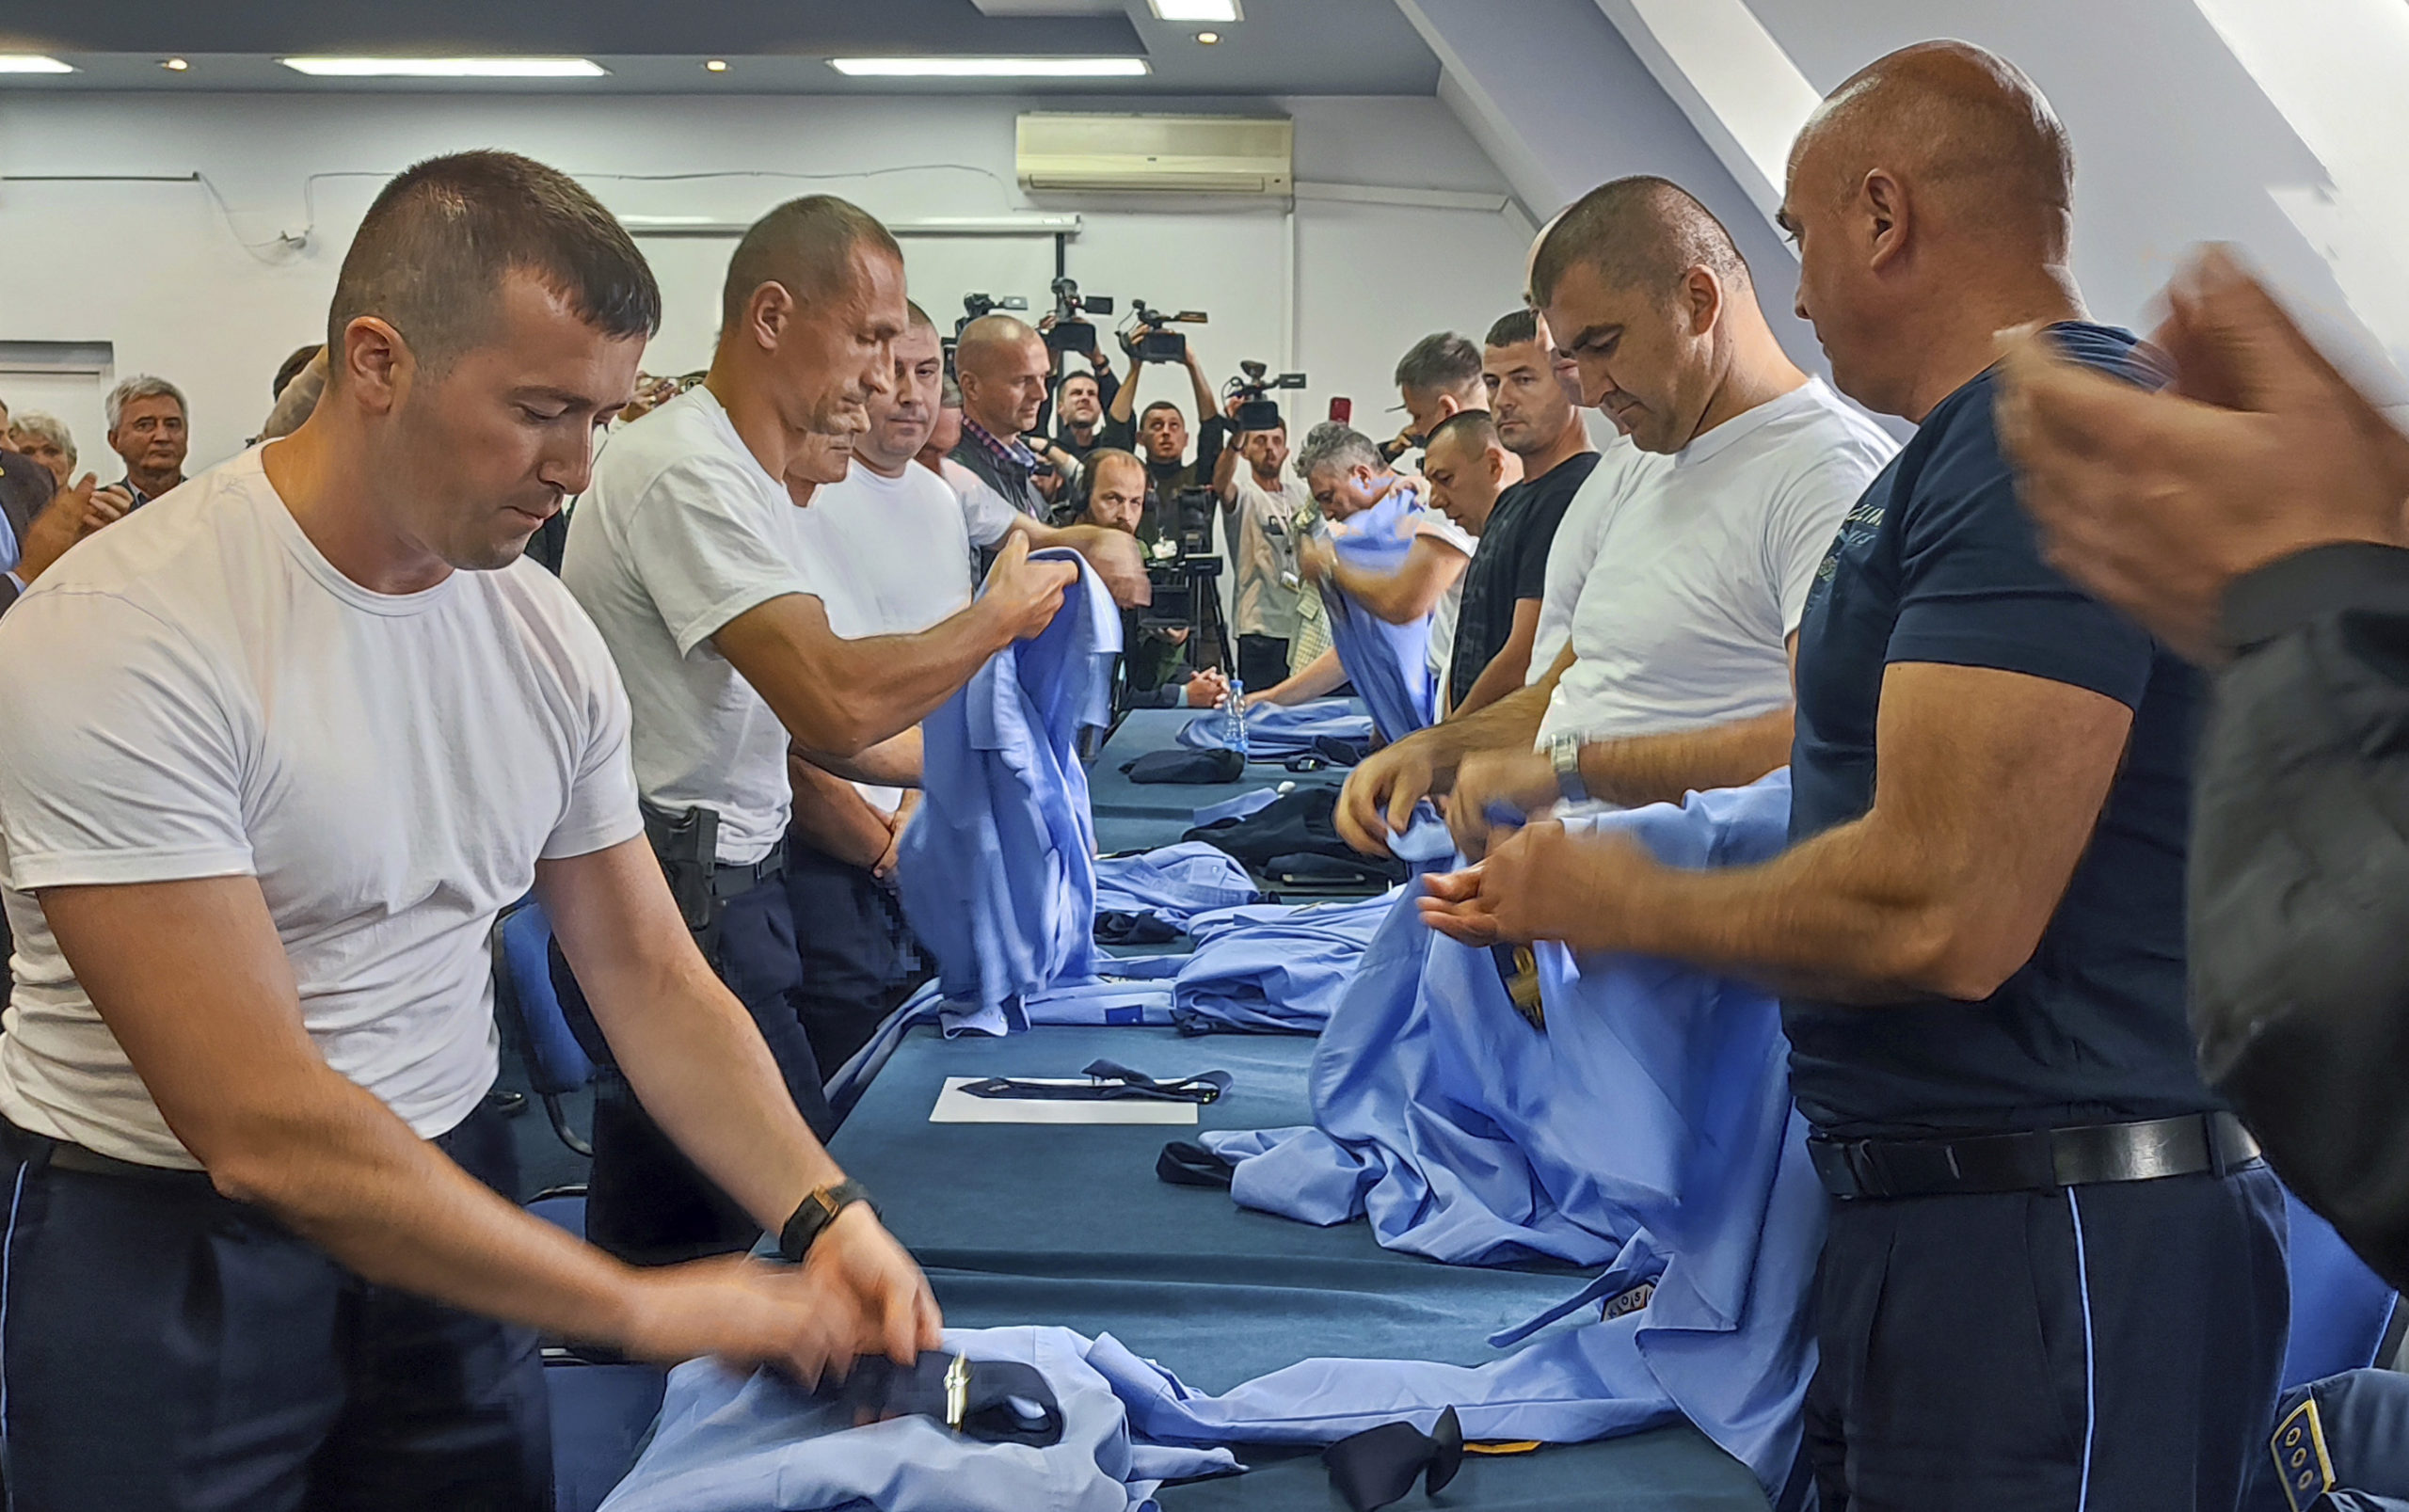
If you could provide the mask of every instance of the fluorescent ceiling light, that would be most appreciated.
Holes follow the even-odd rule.
[[[1151,71],[1145,59],[1135,57],[1013,57],[933,56],[869,58],[842,57],[829,59],[830,67],[849,76],[908,77],[1132,77],[1147,75]]]
[[[0,73],[14,74],[60,74],[77,72],[72,66],[54,57],[40,55],[0,54]]]
[[[1185,23],[1234,23],[1242,19],[1237,0],[1149,0],[1150,8],[1157,18],[1165,22]]]
[[[298,56],[280,59],[286,67],[311,76],[344,77],[572,78],[605,76],[608,71],[589,59],[558,57],[346,57]]]

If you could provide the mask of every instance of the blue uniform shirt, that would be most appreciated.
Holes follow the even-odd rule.
[[[1994,374],[1986,372],[1940,403],[1846,517],[1809,598],[1800,630],[1791,831],[1794,843],[1865,815],[1874,801],[1879,691],[1891,662],[1922,662],[2002,669],[2092,690],[2134,709],[2131,740],[2093,837],[2031,961],[1987,1000],[1862,1008],[1795,998],[1784,1006],[1798,1106],[1822,1132],[1855,1137],[2003,1129],[2159,1117],[2217,1106],[2197,1074],[2185,1016],[2184,886],[2192,754],[2203,687],[2200,676],[2128,618],[2085,595],[2045,563],[1994,433]],[[2070,323],[2051,332],[2071,358],[2147,383],[2129,332]]]

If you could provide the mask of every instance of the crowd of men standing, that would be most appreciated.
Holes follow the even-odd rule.
[[[1604,183],[1552,220],[1530,254],[1527,309],[1414,343],[1395,374],[1410,424],[1386,444],[1342,424],[1242,429],[1190,354],[1197,427],[1099,357],[1063,376],[1041,332],[1004,314],[970,322],[947,360],[885,228],[833,196],[780,205],[734,249],[709,371],[631,405],[660,293],[626,231],[565,175],[501,151],[431,159],[384,188],[343,260],[324,346],[279,374],[278,440],[185,482],[182,395],[135,379],[109,399],[122,483],[99,487],[56,422],[19,415],[0,464],[6,707],[75,709],[0,728],[0,822],[16,979],[0,1059],[8,1211],[0,1275],[0,1466],[16,1506],[203,1505],[263,1486],[300,1502],[546,1506],[535,1329],[670,1361],[709,1353],[801,1375],[933,1346],[940,1320],[926,1281],[822,1144],[836,1124],[822,1085],[908,988],[917,967],[889,885],[922,769],[918,724],[1094,572],[1134,613],[1179,491],[1206,489],[1227,526],[1236,622],[1225,665],[1168,632],[1127,659],[1145,693],[1208,705],[1237,680],[1275,703],[1339,689],[1323,591],[1393,622],[1426,622],[1440,719],[1365,760],[1338,800],[1341,833],[1372,851],[1435,799],[1470,864],[1428,882],[1423,918],[1459,941],[1640,952],[1779,984],[1813,1163],[1832,1199],[1806,1458],[1825,1507],[2235,1507],[2269,1427],[2289,1310],[2282,1193],[2249,1132],[2202,1078],[2185,1015],[2185,867],[2208,612],[2132,567],[2061,569],[2069,538],[2136,551],[2062,396],[2141,405],[2166,375],[2130,333],[2091,321],[2070,271],[2072,146],[2031,80],[1978,48],[1935,42],[1879,59],[1827,98],[1793,148],[1780,217],[1832,380],[1809,376],[1774,341],[1754,271],[1698,198],[1656,177]],[[531,886],[553,921],[555,981],[600,1065],[588,1246],[526,1217],[487,1097],[496,1070],[485,933]],[[1790,769],[1793,847],[1766,865],[1692,873],[1554,821],[1560,804],[1638,805]],[[1325,539],[1377,510],[1401,532],[1398,567],[1366,572]],[[2361,423],[2333,446],[2409,485],[2399,452]],[[2196,340],[2171,348],[2192,405],[2216,393]],[[573,500],[554,577],[519,559]],[[2249,296],[2229,270],[2188,317],[2198,329]],[[2266,641],[2296,628],[2298,584],[2260,602]],[[2010,447],[2039,483],[2048,538],[2020,501]],[[768,1232],[791,1269],[736,1258]],[[2281,550],[2230,551],[2220,585]],[[2039,342],[2002,369],[2001,331]],[[1864,410],[1914,426],[1904,448]]]

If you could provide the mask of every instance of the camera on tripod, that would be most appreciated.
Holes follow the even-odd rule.
[[[1134,337],[1125,337],[1124,343],[1136,362],[1185,362],[1188,354],[1186,335],[1163,328],[1170,324],[1204,324],[1210,319],[1205,311],[1190,310],[1170,313],[1152,308],[1141,299],[1131,300]]]
[[[1266,396],[1272,390],[1304,389],[1308,383],[1304,373],[1288,373],[1267,378],[1268,364],[1249,359],[1240,363],[1242,377],[1232,381],[1227,395],[1240,400],[1233,421],[1234,428],[1240,433],[1274,429],[1284,423],[1277,404]]]
[[[1049,355],[1058,360],[1068,352],[1091,357],[1097,351],[1094,326],[1084,317],[1088,314],[1111,315],[1116,306],[1112,296],[1082,295],[1077,281],[1067,277],[1056,279],[1050,286],[1055,301],[1053,325],[1043,332]]]
[[[1160,533],[1147,568],[1155,593],[1143,622],[1148,628],[1206,629],[1217,644],[1220,640],[1220,599],[1214,585],[1223,565],[1215,549],[1214,533],[1219,506],[1212,489],[1181,488],[1162,502]]]

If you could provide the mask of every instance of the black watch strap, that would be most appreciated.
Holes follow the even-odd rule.
[[[874,1216],[878,1211],[866,1187],[851,1178],[832,1186],[817,1188],[808,1194],[779,1233],[779,1254],[790,1263],[800,1263],[822,1233],[847,1207],[858,1202],[870,1206]]]

